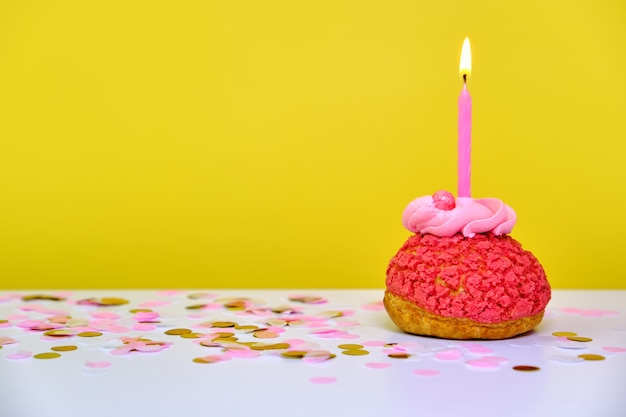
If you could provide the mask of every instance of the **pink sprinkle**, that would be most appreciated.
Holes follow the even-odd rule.
[[[373,347],[382,346],[386,344],[387,342],[380,340],[372,340],[370,341],[365,341],[361,343],[364,346]]]
[[[18,314],[15,314],[7,316],[7,319],[10,321],[18,321],[27,319],[30,317],[27,315]]]
[[[609,352],[621,353],[626,352],[626,348],[622,347],[607,346],[603,346],[602,349]]]
[[[153,324],[145,323],[138,323],[132,326],[132,328],[133,330],[138,331],[152,331],[157,329],[157,326]]]
[[[19,294],[8,294],[6,295],[0,296],[0,302],[7,302],[12,300],[21,298],[23,296]]]
[[[589,317],[594,317],[609,316],[618,315],[618,312],[616,311],[602,310],[592,309],[590,310],[585,310],[581,312],[581,315]]]
[[[25,305],[21,307],[20,306],[20,310],[25,311],[40,311],[45,308],[42,305],[38,304],[28,304],[30,305]]]
[[[469,360],[465,362],[468,365],[479,368],[498,368],[499,366],[499,362],[490,360],[482,359],[472,359],[474,360]]]
[[[334,383],[338,380],[334,377],[312,377],[314,378],[310,378],[309,381],[316,384],[329,384]]]
[[[32,357],[32,352],[28,351],[19,351],[14,353],[13,353],[6,356],[8,360],[9,359],[24,359]]]
[[[111,366],[111,364],[109,361],[105,361],[95,362],[88,361],[84,364],[86,368],[98,369],[102,369],[107,368]]]
[[[222,308],[222,304],[218,303],[207,303],[204,307],[203,309],[215,310],[220,309]]]
[[[431,369],[421,369],[417,370],[414,370],[413,373],[414,375],[419,376],[435,376],[440,375],[441,372],[437,370]]]
[[[391,367],[392,365],[391,363],[381,362],[369,362],[364,364],[366,365],[364,366],[374,369],[385,369]]]
[[[129,327],[112,325],[110,326],[103,330],[113,333],[125,333],[130,331]]]

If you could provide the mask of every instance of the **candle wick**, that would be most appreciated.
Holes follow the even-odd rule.
[[[467,82],[467,74],[463,74],[463,81],[465,85]]]

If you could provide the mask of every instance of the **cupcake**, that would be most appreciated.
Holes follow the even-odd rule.
[[[402,330],[409,333],[451,339],[505,339],[530,331],[541,322],[547,304],[551,297],[551,290],[543,268],[535,256],[509,235],[516,221],[515,211],[500,200],[492,198],[476,199],[468,197],[455,198],[448,191],[440,191],[431,196],[420,197],[410,203],[402,214],[403,225],[413,233],[390,261],[387,271],[384,305],[392,321]]]

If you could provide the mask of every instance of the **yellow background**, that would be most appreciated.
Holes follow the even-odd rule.
[[[554,288],[626,288],[626,188],[624,184],[626,165],[626,1],[417,1],[413,0],[347,1],[36,1],[0,1],[0,288],[211,287],[383,287],[387,262],[409,234],[399,223],[402,210],[411,199],[444,188],[456,193],[456,104],[461,85],[457,67],[464,36],[471,38],[474,64],[469,86],[474,102],[472,190],[475,197],[498,197],[516,209],[519,219],[512,235],[541,260]]]

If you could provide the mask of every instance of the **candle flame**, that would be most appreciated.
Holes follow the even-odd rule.
[[[460,62],[459,71],[461,76],[465,78],[470,76],[471,72],[472,63],[471,54],[471,49],[470,42],[468,37],[466,37],[463,43]]]

